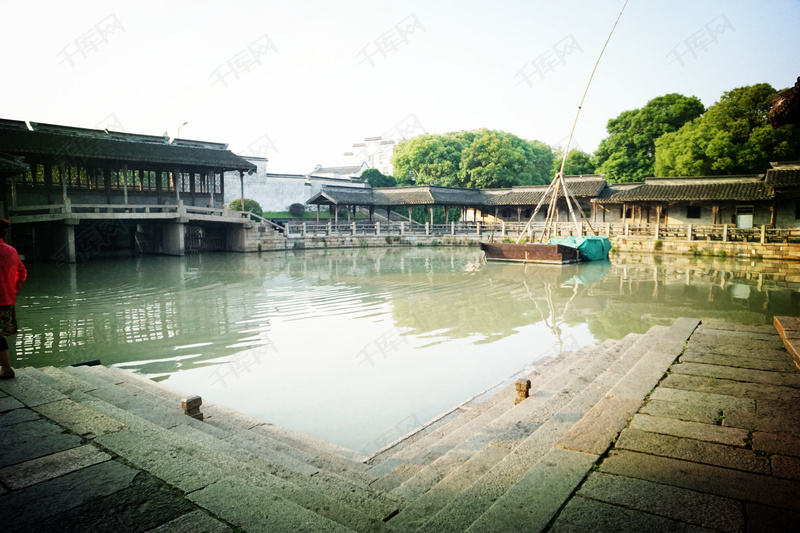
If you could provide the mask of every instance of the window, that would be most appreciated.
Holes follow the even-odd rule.
[[[701,214],[702,210],[701,206],[687,206],[687,215],[686,215],[688,219],[697,219],[701,218]]]
[[[795,205],[795,218],[796,220],[800,220],[800,202],[797,202]]]

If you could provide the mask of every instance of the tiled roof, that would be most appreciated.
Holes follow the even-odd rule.
[[[349,175],[357,172],[361,170],[361,166],[345,166],[341,167],[322,167],[313,171],[311,174],[312,175],[324,173],[337,173],[341,175]]]
[[[768,200],[774,198],[774,192],[764,181],[760,176],[727,176],[721,177],[686,178],[647,178],[643,185],[627,190],[618,192],[607,198],[598,198],[597,203],[688,201],[749,201]]]
[[[227,170],[253,170],[256,166],[229,151],[225,144],[183,140],[170,143],[163,137],[140,135],[35,123],[31,123],[33,130],[23,129],[14,121],[1,121],[0,126],[0,152],[26,156],[30,159],[39,155],[56,159],[63,159],[65,163],[91,161],[138,162],[167,165],[185,165],[215,167]]]
[[[28,164],[8,158],[0,156],[0,177],[8,177],[23,174],[28,171],[30,167]]]
[[[373,194],[373,189],[367,188],[324,186],[321,191],[316,194],[309,199],[305,204],[338,205],[374,205]]]
[[[765,181],[767,185],[778,188],[783,187],[796,187],[800,186],[800,167],[795,168],[785,168],[771,169],[767,171]]]
[[[512,205],[537,205],[545,193],[548,187],[547,185],[536,186],[514,187],[502,194],[498,194],[489,199],[487,205],[505,206]],[[571,194],[576,197],[593,198],[599,196],[606,189],[607,185],[603,177],[598,175],[593,175],[589,176],[573,176],[565,177],[567,187]],[[559,196],[563,196],[563,191],[559,191]]]

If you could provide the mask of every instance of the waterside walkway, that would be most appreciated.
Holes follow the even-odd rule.
[[[129,373],[104,367],[19,369],[17,379],[0,382],[0,522],[4,531],[273,531],[727,531],[797,531],[800,523],[800,372],[774,327],[679,319],[675,324],[539,362],[520,377],[531,381],[530,397],[516,405],[514,384],[465,404],[420,431],[365,460],[352,452],[215,405],[202,405],[203,421],[184,414],[180,401],[185,395]],[[788,343],[796,339],[797,319],[784,319],[779,327]]]

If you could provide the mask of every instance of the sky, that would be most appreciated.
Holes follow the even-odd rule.
[[[398,140],[418,135],[487,128],[554,145],[565,145],[593,68],[625,0],[436,0],[152,1],[0,1],[0,57],[4,82],[0,86],[0,118],[138,133],[226,143],[235,154],[268,157],[267,172],[306,174],[320,164],[335,167],[349,162],[343,154],[367,136]],[[578,118],[572,146],[592,153],[606,134],[607,120],[667,93],[698,97],[708,107],[733,88],[765,82],[780,90],[793,85],[800,72],[800,0],[629,0],[597,69]]]

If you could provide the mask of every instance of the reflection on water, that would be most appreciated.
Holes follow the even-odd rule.
[[[485,263],[476,249],[365,249],[262,254],[209,254],[175,258],[159,256],[102,260],[76,265],[33,264],[17,303],[21,331],[16,340],[17,366],[58,366],[93,359],[157,377],[176,387],[278,424],[294,428],[367,453],[401,436],[405,431],[508,377],[540,358],[671,322],[678,317],[719,318],[748,323],[770,323],[773,315],[796,314],[800,303],[800,265],[756,263],[674,256],[620,256],[607,263],[561,266]]]

